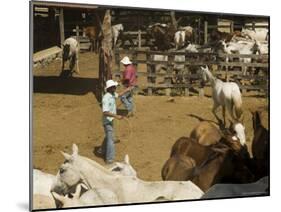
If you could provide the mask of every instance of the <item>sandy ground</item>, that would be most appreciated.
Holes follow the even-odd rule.
[[[58,170],[59,166],[63,163],[64,159],[59,151],[65,151],[71,153],[71,147],[73,143],[77,144],[79,148],[80,154],[104,164],[103,160],[93,153],[94,148],[101,145],[104,135],[101,119],[102,117],[101,109],[96,99],[95,93],[98,74],[98,64],[97,55],[90,53],[85,53],[80,55],[80,68],[81,74],[72,78],[62,78],[58,77],[60,72],[60,61],[55,61],[46,67],[34,69],[33,120],[33,166],[44,171],[55,174]],[[196,115],[207,120],[215,120],[211,112],[212,104],[212,100],[209,96],[201,98],[195,95],[190,97],[183,97],[179,96],[175,97],[173,102],[167,101],[170,97],[162,96],[152,96],[136,95],[135,99],[137,112],[135,116],[129,119],[129,121],[123,120],[115,122],[116,137],[120,140],[116,145],[116,161],[123,160],[125,153],[129,155],[131,163],[135,168],[140,178],[146,180],[161,180],[161,168],[169,156],[170,150],[176,139],[182,136],[188,136],[191,131],[198,122],[196,118],[191,117],[189,114]],[[266,108],[268,103],[266,99],[252,94],[243,97],[244,111],[245,116],[244,121],[246,129],[247,144],[250,148],[253,134],[251,115],[248,109]],[[208,88],[205,94],[210,95]]]

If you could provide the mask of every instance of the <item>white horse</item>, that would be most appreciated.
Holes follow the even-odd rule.
[[[114,49],[117,43],[118,38],[120,34],[124,29],[123,24],[115,24],[117,25],[113,25],[112,28],[113,43],[113,47]]]
[[[203,80],[205,81],[209,80],[211,84],[212,90],[212,94],[213,102],[214,102],[212,111],[215,116],[220,123],[221,121],[217,115],[216,112],[219,106],[222,106],[223,123],[226,124],[225,119],[225,107],[227,110],[231,117],[234,121],[238,122],[242,115],[242,100],[241,93],[239,87],[236,83],[232,82],[224,82],[219,79],[218,79],[212,75],[212,74],[209,70],[208,66],[205,67],[207,68],[201,67]]]
[[[85,183],[88,188],[93,189],[97,187],[110,190],[118,196],[118,203],[152,202],[156,200],[179,200],[196,199],[201,197],[203,193],[199,188],[190,181],[164,181],[149,182],[141,180],[133,176],[125,176],[111,172],[96,162],[78,154],[78,148],[74,143],[73,148],[73,154],[62,153],[66,160],[61,166],[60,171],[60,179],[69,186],[73,186],[79,182]]]
[[[74,71],[78,74],[80,73],[79,66],[79,55],[80,47],[79,42],[75,39],[71,37],[69,38],[68,38],[64,41],[63,46],[62,64],[62,72],[64,69],[64,65],[67,60],[69,60],[69,64],[70,72],[72,72],[75,65],[76,63],[76,71]]]

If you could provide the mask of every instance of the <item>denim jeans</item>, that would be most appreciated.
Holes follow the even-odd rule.
[[[127,92],[120,97],[121,102],[123,103],[125,107],[128,111],[128,112],[132,112],[133,110],[133,93],[135,88],[131,89],[133,90]]]
[[[102,146],[102,150],[104,153],[105,157],[105,161],[114,161],[115,155],[114,139],[114,135],[113,122],[108,123],[104,124],[105,137]]]

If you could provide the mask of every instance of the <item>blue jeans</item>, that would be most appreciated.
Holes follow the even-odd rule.
[[[132,112],[133,110],[133,93],[134,87],[132,90],[127,92],[120,97],[121,102],[123,103],[125,107],[128,111],[128,112]]]
[[[102,146],[102,150],[104,153],[105,157],[105,161],[114,161],[115,155],[114,139],[114,135],[113,122],[109,123],[107,123],[102,126],[104,126],[105,136]]]

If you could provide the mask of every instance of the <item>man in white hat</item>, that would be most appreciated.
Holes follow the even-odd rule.
[[[133,92],[136,87],[137,82],[136,71],[135,67],[134,66],[130,60],[129,57],[125,56],[120,62],[124,65],[125,69],[123,73],[122,84],[124,85],[125,89],[121,94],[120,92],[120,99],[123,104],[128,111],[128,116],[133,116]]]
[[[114,118],[120,120],[124,118],[123,116],[117,115],[116,104],[116,99],[119,95],[114,91],[116,91],[116,87],[118,83],[112,80],[108,80],[106,83],[106,94],[103,96],[102,101],[103,120],[103,124],[105,133],[105,137],[101,148],[101,154],[102,152],[105,156],[105,161],[108,165],[109,164],[113,163],[115,156],[114,137],[114,133],[113,122]]]

